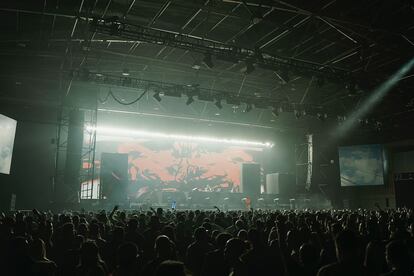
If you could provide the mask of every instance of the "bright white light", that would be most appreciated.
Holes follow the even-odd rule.
[[[155,132],[151,132],[139,130],[125,129],[110,127],[103,126],[97,127],[88,126],[85,128],[89,131],[92,131],[96,129],[97,134],[102,134],[116,136],[142,137],[151,138],[166,138],[180,140],[199,141],[220,143],[224,143],[238,145],[252,146],[261,147],[271,148],[275,145],[270,142],[266,142],[250,141],[235,139],[228,139],[212,137],[196,136],[183,135],[175,134],[168,134]]]

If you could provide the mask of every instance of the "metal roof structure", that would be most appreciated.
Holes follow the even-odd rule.
[[[329,0],[308,1],[250,0],[246,1],[226,0],[52,0],[36,1],[24,0],[19,1],[3,1],[0,5],[0,38],[1,80],[4,84],[0,97],[5,101],[46,102],[53,105],[59,102],[62,96],[71,93],[71,72],[78,71],[93,72],[94,76],[117,76],[135,80],[145,80],[158,83],[161,88],[163,83],[177,84],[178,89],[188,87],[207,92],[187,106],[188,89],[183,92],[184,98],[163,98],[159,103],[148,94],[139,105],[126,108],[165,115],[228,120],[272,126],[278,124],[274,114],[276,110],[301,112],[301,116],[345,116],[353,111],[372,91],[414,56],[414,1],[387,1],[367,0],[363,1]],[[412,69],[368,116],[391,126],[411,120],[414,99],[412,93],[414,85]],[[218,110],[216,102],[221,90],[223,94],[223,103],[228,102],[230,106]],[[129,96],[121,91],[117,94],[127,102]],[[110,89],[100,87],[99,94],[105,94]],[[215,91],[210,101],[207,94],[209,90]]]

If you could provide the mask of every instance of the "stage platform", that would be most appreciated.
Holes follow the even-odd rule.
[[[116,202],[104,200],[82,200],[79,205],[86,209],[103,209],[108,210],[117,204],[123,209],[138,209],[147,210],[151,208],[157,208],[183,210],[237,210],[261,209],[282,210],[309,209],[326,209],[332,207],[328,201],[315,196],[304,194],[299,194],[293,197],[283,197],[273,194],[261,194],[253,197],[243,193],[204,192],[192,192],[188,193],[172,192],[158,194],[157,197],[128,200],[121,202]]]

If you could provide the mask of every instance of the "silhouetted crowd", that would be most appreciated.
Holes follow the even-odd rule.
[[[257,276],[262,275],[317,276],[413,275],[414,237],[414,215],[412,210],[405,209],[389,210],[295,210],[289,211],[261,210],[239,211],[209,211],[137,210],[121,211],[116,207],[110,212],[63,212],[59,214],[34,210],[30,212],[18,212],[0,217],[0,275],[111,275],[115,276],[132,275],[182,276],[186,275],[203,276]]]

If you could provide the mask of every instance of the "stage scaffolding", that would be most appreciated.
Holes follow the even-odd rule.
[[[89,110],[88,113],[88,121],[85,121],[84,137],[84,141],[82,151],[82,166],[79,177],[80,179],[79,183],[81,187],[80,194],[80,199],[89,199],[96,198],[99,193],[99,186],[95,178],[95,168],[96,164],[95,159],[96,155],[96,137],[97,115],[97,108],[94,110]]]
[[[308,134],[306,137],[305,143],[297,144],[295,148],[296,168],[296,184],[298,185],[299,189],[308,194],[318,195],[325,199],[332,201],[334,196],[334,191],[335,182],[339,173],[339,168],[337,162],[336,149],[337,148],[331,145],[327,147],[319,137],[312,134]]]
[[[316,190],[329,199],[333,198],[332,197],[331,193],[327,191],[331,190],[336,177],[334,176],[339,174],[338,168],[338,164],[336,164],[335,160],[337,157],[335,158],[336,147],[334,147],[334,153],[331,146],[330,148],[322,143],[318,143],[318,149],[314,156],[314,166],[315,172],[313,175],[312,183]]]
[[[313,152],[313,134],[306,134],[306,142],[301,144],[296,144],[295,149],[296,173],[296,184],[299,188],[304,186],[306,191],[310,191],[312,183],[312,178]]]
[[[91,199],[96,188],[96,184],[94,180],[95,168],[96,125],[97,121],[97,105],[92,108],[80,108],[72,106],[62,105],[58,114],[58,124],[55,142],[56,146],[55,161],[55,171],[53,179],[54,203],[61,204],[79,203],[81,199]],[[83,120],[82,124],[83,132],[83,137],[76,137],[79,139],[83,138],[82,141],[78,141],[81,145],[80,164],[79,172],[75,180],[69,182],[65,176],[69,162],[73,162],[68,151],[68,143],[70,123],[70,117],[72,112],[78,112],[83,113]]]

